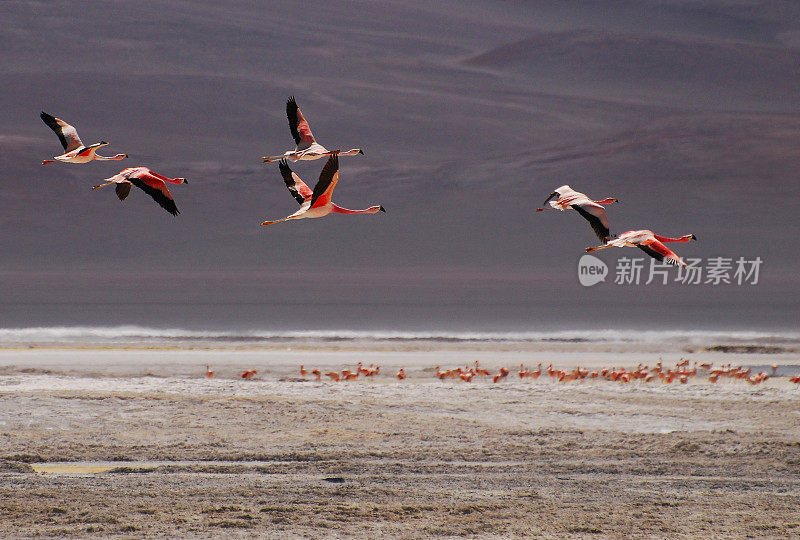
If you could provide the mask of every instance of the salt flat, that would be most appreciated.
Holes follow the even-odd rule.
[[[793,536],[800,530],[800,389],[781,375],[755,387],[738,380],[711,384],[699,376],[686,385],[636,382],[624,385],[601,380],[558,383],[545,376],[535,381],[511,376],[503,382],[437,380],[432,366],[452,367],[476,360],[490,369],[547,353],[564,362],[578,352],[515,352],[482,350],[375,351],[365,350],[4,350],[0,355],[0,511],[6,536],[86,535],[332,537],[406,536],[685,537]],[[297,371],[299,363],[333,369],[351,367],[358,361],[383,365],[380,377],[344,383],[301,381]],[[635,353],[599,353],[599,363],[636,358]],[[242,381],[237,370],[259,368],[258,379]],[[212,380],[201,376],[208,361],[218,373]],[[404,382],[392,377],[401,364],[410,375]],[[51,463],[49,472],[34,472],[31,464]],[[79,471],[52,468],[53,464],[90,467]],[[747,360],[747,355],[727,355],[728,359]],[[583,366],[594,361],[581,352]]]

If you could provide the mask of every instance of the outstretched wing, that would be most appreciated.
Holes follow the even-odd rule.
[[[655,239],[650,239],[640,244],[636,244],[637,247],[658,261],[662,261],[675,266],[686,266],[686,262],[674,252],[662,243]]]
[[[68,152],[84,146],[78,135],[77,131],[74,127],[59,119],[42,111],[40,116],[44,123],[56,133],[65,151]]]
[[[606,242],[610,237],[610,227],[605,210],[601,205],[580,205],[574,204],[570,206],[589,222],[595,233],[602,242]]]
[[[308,123],[297,105],[293,95],[287,101],[286,109],[290,130],[294,139],[298,146],[302,142],[313,143],[315,140]]]
[[[128,177],[131,183],[142,190],[149,195],[164,209],[174,216],[180,213],[165,183],[151,176],[143,175],[141,177],[133,176]]]
[[[292,195],[301,205],[308,199],[312,197],[313,193],[311,189],[291,170],[286,159],[282,159],[279,163],[279,168],[284,181]]]
[[[318,181],[314,188],[310,203],[312,208],[324,206],[331,202],[332,194],[339,177],[339,171],[338,156],[335,154],[329,157],[321,173]]]

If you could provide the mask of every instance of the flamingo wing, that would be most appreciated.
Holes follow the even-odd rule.
[[[126,199],[130,192],[132,185],[130,182],[126,181],[124,182],[116,184],[115,189],[116,194],[120,200],[120,201],[124,201]]]
[[[654,238],[635,245],[640,249],[658,261],[662,261],[675,266],[687,266],[683,259],[665,245]]]
[[[174,216],[180,213],[166,185],[163,181],[148,174],[134,174],[129,177],[129,181],[134,185],[142,190],[149,195],[164,209]]]
[[[312,197],[313,193],[311,189],[300,179],[298,175],[291,170],[286,159],[282,159],[279,163],[279,169],[286,185],[292,195],[301,205],[307,200]]]
[[[310,200],[310,205],[312,208],[325,206],[331,202],[333,192],[339,177],[339,171],[338,156],[335,154],[329,157],[321,173],[318,181],[314,188],[312,196]]]
[[[65,151],[69,152],[84,146],[78,135],[77,131],[74,127],[59,119],[42,111],[40,116],[44,123],[54,131],[58,137]]]
[[[297,104],[293,95],[287,101],[286,109],[290,130],[297,146],[302,142],[311,143],[316,142],[308,124]]]
[[[141,178],[147,177],[152,180],[156,180],[176,184],[186,183],[186,180],[183,178],[170,178],[157,173],[146,167],[138,167],[134,169],[135,173],[132,173]]]
[[[606,242],[610,237],[610,227],[605,210],[601,205],[580,205],[574,204],[570,206],[589,222],[595,233],[601,241]]]

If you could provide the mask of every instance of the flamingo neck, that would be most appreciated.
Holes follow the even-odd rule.
[[[380,209],[380,205],[373,206],[366,209],[356,210],[347,209],[339,206],[333,203],[331,212],[335,213],[348,214],[372,214],[377,213]]]
[[[170,178],[164,177],[163,180],[164,180],[171,183],[177,184],[181,184],[185,182],[187,180],[184,178]]]
[[[663,243],[668,242],[678,242],[685,243],[690,241],[692,237],[691,234],[683,236],[679,238],[673,238],[660,236],[654,234],[654,237],[659,241]]]

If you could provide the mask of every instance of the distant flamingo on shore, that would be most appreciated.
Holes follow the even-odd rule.
[[[206,370],[205,377],[208,378],[213,378],[214,376],[214,371],[213,371],[210,369],[210,365],[206,365]]]
[[[257,370],[246,370],[241,374],[241,378],[248,380],[250,380],[258,373]]]

